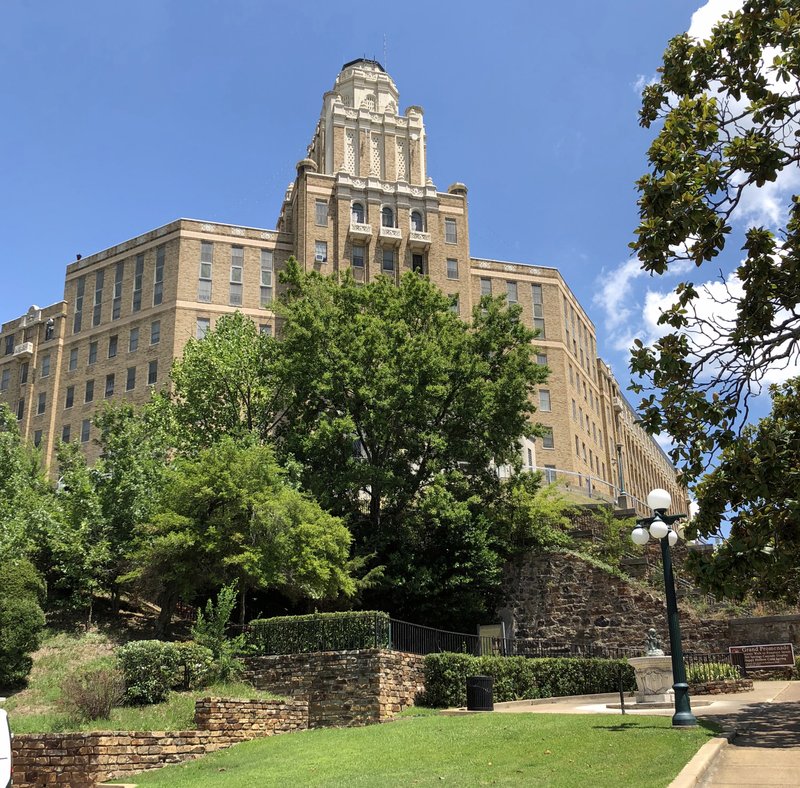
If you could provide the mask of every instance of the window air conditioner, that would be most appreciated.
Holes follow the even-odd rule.
[[[316,254],[315,257],[315,261],[318,262],[325,262],[325,256],[321,254]]]

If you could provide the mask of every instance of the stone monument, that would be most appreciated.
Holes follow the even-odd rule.
[[[637,705],[646,704],[671,704],[674,700],[673,679],[671,658],[664,655],[655,629],[651,628],[647,633],[645,657],[630,658],[628,662],[634,668],[637,685],[637,694],[636,699]]]

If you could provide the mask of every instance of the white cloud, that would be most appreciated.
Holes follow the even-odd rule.
[[[712,28],[718,23],[724,14],[737,11],[742,8],[744,0],[708,0],[708,2],[693,13],[688,31],[689,35],[700,40],[705,40],[710,36]]]
[[[791,195],[796,194],[800,184],[800,171],[795,166],[781,171],[774,182],[767,182],[761,188],[754,185],[745,188],[739,207],[737,220],[746,221],[752,224],[762,225],[773,228],[785,225],[788,218],[788,213],[791,202]]]

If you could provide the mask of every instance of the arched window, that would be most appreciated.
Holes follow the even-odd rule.
[[[365,220],[365,215],[364,208],[362,204],[357,202],[354,202],[351,209],[352,221],[358,224],[363,224]]]
[[[394,219],[394,215],[393,210],[387,206],[382,209],[381,214],[382,222],[382,226],[387,227],[395,227]]]
[[[411,212],[411,230],[419,232],[424,232],[424,227],[423,218],[421,212],[415,210]]]

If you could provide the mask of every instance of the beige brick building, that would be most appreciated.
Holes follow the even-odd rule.
[[[389,75],[375,61],[359,60],[346,64],[327,94],[306,157],[298,163],[296,180],[288,187],[275,230],[182,219],[67,265],[64,301],[3,323],[0,335],[0,398],[16,411],[24,435],[41,446],[45,461],[50,464],[57,440],[81,441],[94,458],[92,415],[100,402],[114,398],[140,403],[168,379],[170,366],[190,337],[202,336],[221,315],[240,310],[267,332],[273,332],[277,273],[291,254],[308,270],[331,273],[350,268],[358,282],[415,271],[430,277],[443,291],[456,297],[454,308],[467,318],[482,294],[502,295],[521,305],[524,322],[538,330],[539,361],[551,368],[550,381],[537,392],[538,420],[552,430],[546,438],[522,442],[523,462],[582,495],[616,500],[620,493],[620,456],[624,490],[635,505],[656,485],[671,490],[675,510],[686,511],[687,499],[664,452],[642,430],[607,365],[598,357],[595,328],[556,268],[470,257],[467,187],[459,182],[440,192],[427,173],[425,126],[421,107],[410,106],[401,115],[397,88]]]

